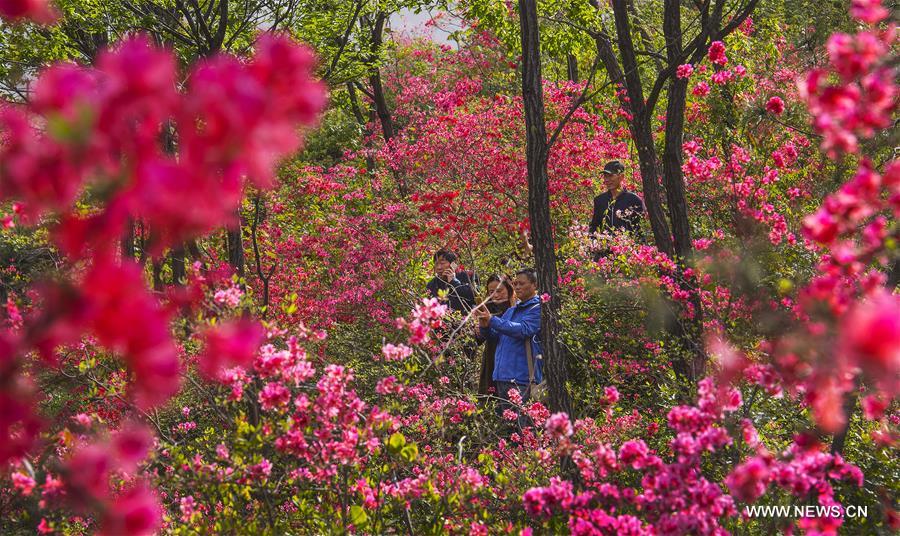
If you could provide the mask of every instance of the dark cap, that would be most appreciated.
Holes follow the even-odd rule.
[[[604,167],[602,173],[608,175],[613,175],[625,172],[625,167],[619,160],[614,160],[607,163]]]

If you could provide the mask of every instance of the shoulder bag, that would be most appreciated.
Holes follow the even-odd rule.
[[[530,337],[525,342],[526,353],[529,373],[529,385],[528,392],[530,401],[535,402],[545,403],[547,398],[547,383],[544,379],[539,383],[535,383],[535,361]]]

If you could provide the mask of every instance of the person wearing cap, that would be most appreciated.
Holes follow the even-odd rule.
[[[644,209],[642,200],[635,194],[622,188],[625,166],[616,159],[606,164],[602,172],[606,191],[594,198],[593,214],[589,229],[591,236],[597,231],[613,233],[620,232],[627,232],[637,239],[641,238],[640,222]]]

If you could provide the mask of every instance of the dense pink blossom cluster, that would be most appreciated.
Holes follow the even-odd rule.
[[[26,20],[41,24],[49,23],[55,21],[56,15],[53,9],[47,0],[0,0],[0,15],[5,19],[15,22]]]
[[[728,59],[725,53],[726,49],[725,44],[721,41],[715,41],[710,44],[708,52],[708,57],[711,62],[716,65],[723,66],[727,64]]]
[[[767,101],[766,106],[766,110],[776,115],[780,115],[784,112],[785,108],[784,102],[781,98],[777,96],[773,96]]]
[[[669,444],[671,461],[667,462],[649,448],[643,440],[627,440],[617,450],[604,443],[579,442],[570,453],[581,474],[582,482],[577,493],[571,482],[554,477],[548,485],[530,489],[522,496],[525,509],[539,520],[562,514],[567,519],[570,532],[574,534],[598,534],[647,533],[674,534],[697,533],[708,534],[723,533],[722,521],[737,514],[735,499],[752,503],[765,493],[772,483],[798,496],[805,496],[813,490],[817,491],[819,502],[824,505],[835,504],[830,482],[847,478],[857,485],[862,485],[862,476],[858,468],[848,464],[839,457],[823,453],[821,445],[798,440],[781,459],[769,453],[759,442],[751,425],[745,425],[742,435],[760,454],[737,466],[725,480],[732,495],[725,494],[719,486],[703,477],[700,467],[705,453],[714,453],[733,443],[732,437],[720,424],[726,415],[738,409],[742,403],[739,392],[732,388],[716,386],[709,378],[700,382],[699,397],[696,406],[677,406],[668,415],[669,426],[676,434]],[[567,437],[564,432],[568,420],[564,414],[557,414],[547,420],[548,435],[558,439]],[[620,474],[631,470],[640,471],[641,489],[621,488],[616,483]],[[623,512],[629,512],[629,506],[642,512],[641,521]]]
[[[693,65],[689,64],[678,65],[676,72],[676,76],[679,78],[689,78],[693,74],[694,70]]]
[[[132,398],[141,409],[159,405],[178,391],[183,367],[169,328],[169,312],[148,289],[140,266],[114,255],[129,220],[139,219],[152,229],[154,252],[228,223],[240,201],[245,177],[258,187],[270,187],[275,162],[300,147],[299,126],[311,123],[325,103],[324,86],[312,79],[313,54],[284,36],[263,35],[249,61],[219,55],[193,67],[184,91],[178,91],[174,53],[154,47],[145,36],[133,37],[100,54],[94,68],[62,63],[46,68],[35,81],[33,97],[27,106],[4,105],[0,110],[0,200],[18,200],[23,221],[32,222],[52,213],[61,221],[53,230],[55,241],[74,265],[70,278],[42,284],[34,296],[40,305],[23,321],[22,329],[0,331],[3,360],[2,462],[25,454],[38,430],[26,388],[15,373],[25,355],[34,350],[53,364],[58,349],[89,337],[124,359],[133,374]],[[145,533],[159,522],[159,511],[147,506],[152,496],[141,483],[108,499],[108,470],[123,469],[108,447],[97,444],[75,453],[65,482],[90,494],[93,498],[111,501],[103,522],[109,533]],[[200,368],[213,377],[221,366],[243,364],[259,336],[252,327],[237,323],[207,334],[208,353]],[[75,203],[86,190],[101,198],[100,210],[83,217]],[[174,152],[157,141],[167,137],[174,140]],[[36,4],[21,16],[33,16],[40,3]],[[193,199],[191,210],[183,210],[185,198]]]
[[[896,83],[895,68],[884,61],[896,40],[896,33],[893,27],[886,30],[870,29],[851,35],[836,33],[830,37],[827,46],[829,64],[826,68],[810,71],[800,83],[801,96],[808,104],[816,130],[824,136],[822,148],[832,155],[857,152],[859,138],[871,138],[877,130],[888,127],[892,121],[892,115],[897,106],[898,88]]]

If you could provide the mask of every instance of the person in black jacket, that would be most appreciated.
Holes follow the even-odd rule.
[[[446,291],[446,299],[450,308],[455,311],[468,313],[476,303],[471,278],[467,272],[458,270],[457,256],[448,250],[440,249],[434,255],[434,270],[435,276],[427,285],[430,296],[439,299],[441,291]]]
[[[643,203],[637,195],[622,188],[622,184],[625,168],[621,162],[615,160],[607,163],[602,172],[606,191],[595,197],[593,207],[593,215],[589,227],[589,232],[592,236],[596,232],[612,234],[619,232],[627,232],[640,241],[642,237],[640,221],[644,211]]]

